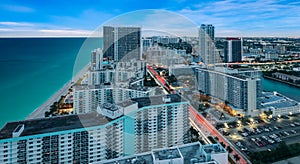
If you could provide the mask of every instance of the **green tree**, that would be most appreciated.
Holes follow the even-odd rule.
[[[51,112],[47,111],[45,113],[45,117],[49,117],[50,113]]]
[[[228,144],[227,148],[226,148],[229,153],[232,153],[233,150]]]
[[[223,146],[221,147],[224,147],[225,149],[226,145],[226,144],[222,142],[219,143]]]
[[[234,154],[234,158],[237,162],[238,160],[239,162],[240,158],[238,154]]]

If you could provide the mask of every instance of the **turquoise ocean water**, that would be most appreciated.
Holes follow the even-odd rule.
[[[77,72],[90,60],[90,51],[101,46],[103,40],[98,38],[89,39],[89,41],[85,42],[85,38],[1,38],[0,41],[0,128],[6,123],[4,122],[21,120],[25,118],[34,110],[49,98],[67,82],[72,78],[74,63],[75,65],[75,72]],[[300,101],[300,89],[288,85],[265,79],[263,79],[263,89],[271,91],[275,90],[283,94]],[[80,51],[81,45],[84,45],[82,49]]]
[[[43,103],[66,83],[72,78],[74,65],[78,53],[80,53],[81,62],[76,62],[77,66],[76,67],[77,71],[89,61],[91,49],[99,47],[100,43],[99,39],[90,40],[88,46],[86,46],[80,51],[80,49],[86,38],[1,38],[0,41],[0,127],[2,127],[6,122],[20,120],[25,118],[35,109]]]

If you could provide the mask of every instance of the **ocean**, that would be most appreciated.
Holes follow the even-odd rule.
[[[90,39],[86,42],[86,38],[0,38],[0,123],[0,128],[7,122],[25,119],[29,114],[42,104],[66,83],[72,78],[74,65],[75,65],[75,69],[74,74],[80,70],[83,66],[89,62],[91,50],[102,46],[102,39],[96,38]],[[300,101],[300,89],[289,85],[266,79],[263,79],[263,89],[271,91],[275,90],[283,94],[296,100]]]
[[[80,49],[86,38],[1,38],[0,41],[0,103],[0,128],[8,121],[15,121],[24,119],[34,110],[49,98],[67,82],[72,78],[74,65],[76,63],[75,73],[79,71],[89,60],[91,50],[100,46],[101,39],[90,39],[84,48]],[[79,54],[80,62],[76,60],[78,52]]]

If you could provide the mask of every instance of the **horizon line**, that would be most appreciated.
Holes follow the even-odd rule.
[[[41,36],[35,35],[37,36],[0,36],[1,39],[10,38],[103,38],[103,36],[81,36],[83,35],[76,36]],[[287,38],[300,39],[300,36],[295,37],[287,36],[235,36],[230,35],[226,36],[217,36],[214,38],[224,38],[231,37],[248,38]],[[181,36],[184,37],[199,37],[197,36]],[[144,36],[147,37],[153,37],[151,36]],[[163,36],[162,34],[161,36]]]

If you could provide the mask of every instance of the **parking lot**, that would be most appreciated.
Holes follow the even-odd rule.
[[[232,123],[224,124],[224,127],[220,126],[219,131],[222,133],[233,143],[237,145],[245,154],[249,154],[251,152],[255,152],[265,150],[271,151],[277,147],[279,143],[283,141],[287,144],[291,144],[293,143],[300,142],[300,115],[295,116],[283,116],[270,119],[251,118],[247,120],[240,120]]]

